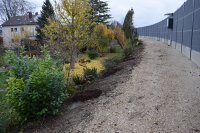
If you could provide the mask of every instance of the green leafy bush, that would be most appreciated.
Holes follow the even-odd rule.
[[[5,65],[4,55],[5,51],[4,49],[0,48],[0,67]]]
[[[114,57],[113,57],[103,60],[102,64],[103,64],[104,67],[108,70],[108,69],[112,69],[114,67],[120,62],[121,58],[122,57],[116,56]]]
[[[128,58],[133,52],[134,48],[133,50],[133,46],[129,45],[126,45],[123,49],[123,54],[124,58]]]
[[[101,48],[105,48],[105,47],[109,46],[109,38],[107,37],[103,37],[99,39],[99,44]]]
[[[67,88],[66,89],[68,94],[71,95],[72,95],[78,92],[79,91],[75,89],[74,86],[67,86]]]
[[[3,56],[0,55],[0,67],[6,64],[5,63]]]
[[[72,79],[75,85],[76,90],[80,90],[79,91],[84,89],[87,85],[91,84],[91,82],[94,82],[98,77],[97,69],[95,68],[90,69],[86,68],[84,71],[84,73],[82,77],[78,76],[78,75],[73,77]]]
[[[85,83],[82,78],[83,77],[81,77],[77,75],[73,77],[72,78],[72,79],[74,83],[74,84],[79,86],[80,85],[84,85]]]
[[[96,68],[88,69],[88,68],[84,70],[84,78],[89,78],[89,82],[90,80],[91,82],[96,80],[98,78],[97,69]]]
[[[133,39],[134,45],[136,45],[137,46],[142,44],[142,43],[141,39],[140,41],[137,35],[134,35],[132,39]]]
[[[112,45],[110,48],[110,53],[117,53],[117,49],[116,46]]]
[[[88,56],[90,59],[94,59],[98,57],[99,55],[98,51],[94,49],[89,50],[87,52]]]
[[[5,71],[6,72],[0,72],[0,88],[6,88],[7,86],[7,82],[6,81],[9,77],[9,72]],[[2,71],[4,71],[3,69]],[[1,70],[0,69],[0,71],[1,71]]]
[[[139,39],[136,43],[136,46],[143,44],[142,43],[141,39],[140,41]]]
[[[58,108],[66,97],[68,95],[65,91],[66,85],[64,72],[62,70],[58,60],[52,60],[48,52],[43,48],[44,57],[42,58],[35,57],[31,58],[27,56],[23,56],[21,53],[19,57],[12,51],[7,51],[6,56],[7,63],[9,64],[10,70],[10,77],[8,81],[7,93],[6,97],[10,108],[10,112],[17,114],[17,119],[23,122],[30,119],[39,117],[45,114],[55,114],[58,112]]]

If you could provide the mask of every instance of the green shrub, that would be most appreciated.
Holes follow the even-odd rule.
[[[134,35],[132,38],[135,46],[136,45],[137,46],[142,44],[142,43],[141,39],[140,41],[137,35]]]
[[[99,44],[101,48],[104,48],[109,46],[109,38],[107,37],[103,37],[99,39]]]
[[[0,48],[0,67],[5,65],[6,64],[4,58],[4,56],[5,50]]]
[[[7,72],[0,72],[0,88],[6,88],[7,86],[7,82],[6,81],[9,77],[9,72],[5,71]],[[0,71],[1,71],[1,70],[0,69]],[[3,69],[3,71],[4,71],[4,70]]]
[[[3,56],[0,55],[0,67],[6,64],[5,63]]]
[[[110,53],[117,53],[117,49],[116,46],[112,45],[110,48]]]
[[[97,70],[96,68],[88,69],[88,68],[84,70],[84,73],[82,77],[78,76],[78,75],[73,77],[72,79],[75,85],[76,90],[77,90],[79,91],[84,89],[87,85],[91,84],[91,82],[94,82],[98,77]]]
[[[143,44],[142,43],[141,39],[140,41],[139,39],[136,43],[136,46]]]
[[[8,132],[6,130],[7,126],[7,122],[8,120],[12,121],[13,120],[9,114],[8,105],[6,103],[6,98],[5,94],[6,96],[6,91],[0,91],[0,132],[2,133],[6,132],[4,133]]]
[[[98,57],[99,55],[98,51],[94,49],[89,50],[87,52],[88,56],[90,59],[94,59]]]
[[[77,76],[72,77],[72,79],[74,83],[74,84],[79,86],[80,85],[84,85],[85,83],[80,76],[76,75]]]
[[[75,85],[74,88],[74,90],[79,91],[83,90],[87,85],[89,82],[89,80],[84,78],[85,77],[82,77],[78,75],[73,77],[72,78],[72,79]],[[70,91],[73,89],[71,88],[69,91]]]
[[[88,68],[84,70],[84,78],[89,78],[89,82],[90,80],[91,82],[96,80],[98,78],[97,69],[96,68],[88,69]]]
[[[114,67],[120,62],[121,58],[122,57],[116,56],[114,57],[113,57],[103,60],[102,64],[103,64],[104,67],[108,70],[108,69],[112,69]]]
[[[22,122],[35,118],[39,117],[45,114],[55,114],[58,112],[58,108],[66,97],[67,93],[65,92],[66,84],[64,72],[62,71],[62,67],[58,64],[59,60],[52,60],[48,52],[43,47],[43,51],[44,57],[40,58],[34,56],[32,59],[27,56],[22,56],[21,53],[19,57],[12,51],[7,51],[6,56],[6,60],[10,68],[10,77],[8,81],[7,93],[6,97],[10,108],[10,112],[17,114],[17,118]]]
[[[123,49],[123,54],[124,58],[128,58],[131,54],[132,55],[134,49],[133,48],[131,45],[126,45]]]
[[[68,86],[66,89],[69,95],[72,95],[78,92],[73,86]]]

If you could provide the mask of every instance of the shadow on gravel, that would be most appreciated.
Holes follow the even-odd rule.
[[[139,45],[141,46],[136,47],[133,53],[133,55],[119,63],[116,67],[111,70],[108,71],[101,76],[100,79],[88,87],[87,87],[85,91],[78,93],[65,101],[63,105],[60,110],[60,113],[56,116],[49,116],[35,122],[30,123],[26,125],[24,132],[27,133],[37,132],[38,133],[50,133],[54,132],[58,133],[69,132],[73,132],[73,129],[76,129],[76,125],[78,125],[83,122],[84,123],[89,123],[93,118],[94,111],[95,109],[95,105],[101,100],[97,98],[101,95],[101,96],[106,98],[107,97],[114,97],[108,94],[108,93],[115,89],[119,83],[120,84],[125,83],[130,77],[130,75],[132,71],[141,61],[143,55],[144,45]],[[86,101],[84,102],[79,102],[81,101]],[[93,99],[96,98],[98,99]]]

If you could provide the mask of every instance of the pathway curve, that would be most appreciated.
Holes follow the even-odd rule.
[[[107,133],[131,133],[135,132],[140,133],[162,132],[177,133],[177,132],[184,133],[200,132],[200,68],[176,50],[160,42],[147,39],[143,39],[146,46],[142,62],[132,71],[131,78],[126,82],[119,85],[116,89],[112,91],[113,95],[118,94],[116,97],[110,98],[101,97],[95,109],[94,119],[88,123],[82,123],[75,128],[80,130],[86,133],[98,132]]]
[[[200,132],[200,68],[176,50],[160,42],[148,39],[143,39],[145,46],[142,60],[140,64],[130,71],[129,79],[124,82],[118,84],[116,88],[108,92],[109,93],[94,100],[83,103],[76,103],[72,105],[62,114],[56,119],[54,123],[47,124],[41,129],[35,130],[34,132],[48,133],[53,132],[66,133],[70,132],[75,133],[146,133],[191,133]],[[104,81],[104,84],[112,83],[115,79],[110,76],[113,81],[109,80]],[[84,116],[85,120],[81,119]],[[104,87],[103,83],[101,87]]]

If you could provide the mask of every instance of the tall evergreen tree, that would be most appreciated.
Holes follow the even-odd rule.
[[[89,0],[89,4],[92,8],[93,10],[91,11],[92,19],[94,19],[96,23],[96,25],[101,24],[99,23],[108,24],[109,22],[110,17],[111,19],[111,14],[109,14],[110,8],[108,6],[108,2],[99,0]]]
[[[123,25],[123,29],[125,33],[125,35],[127,39],[131,39],[132,40],[134,28],[133,23],[133,19],[134,11],[132,8],[131,11],[130,9],[126,15]]]
[[[52,5],[49,0],[46,0],[43,5],[42,8],[41,15],[38,19],[38,23],[37,21],[38,26],[36,30],[37,31],[37,35],[36,37],[40,42],[42,45],[44,42],[45,34],[43,33],[41,29],[42,29],[46,26],[44,25],[48,25],[49,24],[48,19],[49,18],[53,20],[55,16],[54,10]]]

